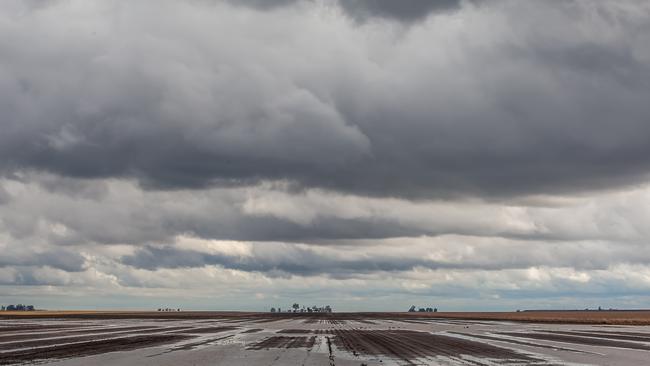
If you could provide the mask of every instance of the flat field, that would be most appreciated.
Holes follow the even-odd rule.
[[[458,313],[413,314],[401,313],[283,314],[188,312],[41,312],[0,314],[0,365],[45,363],[52,365],[302,365],[475,365],[646,365],[650,359],[650,326],[650,312],[589,312]]]

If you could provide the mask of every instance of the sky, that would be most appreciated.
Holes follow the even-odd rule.
[[[650,1],[567,0],[549,1],[487,0],[5,0],[0,2],[0,303],[29,303],[48,309],[151,309],[169,307],[197,310],[266,310],[291,304],[330,305],[338,311],[405,311],[412,305],[450,310],[650,308]]]

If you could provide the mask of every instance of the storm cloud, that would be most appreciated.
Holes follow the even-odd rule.
[[[611,298],[615,293],[631,297],[630,304],[643,303],[640,294],[650,288],[650,257],[646,256],[650,199],[650,5],[643,1],[408,0],[254,0],[30,1],[8,0],[0,4],[0,296],[37,296],[52,300],[50,285],[78,295],[189,298],[232,292],[231,305],[252,297],[265,306],[268,299],[333,294],[341,306],[354,310],[353,298],[377,296],[398,309],[419,297],[436,296],[456,307],[461,298],[501,299],[509,306],[549,295],[548,304],[570,295]]]
[[[348,13],[355,18],[362,20],[366,20],[370,18],[376,17],[392,19],[409,22],[423,19],[433,12],[447,11],[458,9],[461,5],[461,0],[410,0],[402,1],[380,0],[339,0],[340,6]]]
[[[400,41],[360,42],[370,29],[303,6],[298,11],[288,5],[270,13],[216,3],[169,1],[158,2],[159,16],[141,21],[148,4],[83,6],[76,2],[65,2],[37,9],[27,18],[5,9],[2,67],[6,72],[0,82],[3,133],[0,141],[1,167],[6,174],[16,169],[37,169],[77,178],[134,177],[150,188],[199,188],[212,185],[251,184],[264,180],[287,180],[301,187],[317,187],[363,195],[435,198],[462,195],[493,197],[603,189],[642,182],[650,169],[650,135],[647,122],[650,74],[648,59],[646,5],[633,9],[598,2],[522,3],[506,1],[477,5],[465,4],[463,25],[440,17],[398,36]],[[86,20],[63,25],[55,19],[73,11],[83,11]],[[351,2],[344,6],[382,9],[384,2]],[[544,24],[525,18],[545,13]],[[311,12],[316,18],[295,17],[296,12]],[[47,43],[37,49],[30,46],[46,39]],[[394,37],[380,31],[378,37]],[[586,27],[593,33],[577,32]],[[106,11],[118,18],[106,18]]]

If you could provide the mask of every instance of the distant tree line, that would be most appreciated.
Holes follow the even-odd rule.
[[[302,308],[301,305],[295,302],[289,309],[284,312],[289,313],[332,313],[332,309],[330,305],[328,305],[321,307],[316,306],[306,307],[303,304]],[[270,309],[271,313],[283,313],[282,308],[278,307],[278,308],[273,307]]]
[[[160,312],[179,312],[182,310],[179,308],[175,308],[177,309],[171,308],[158,308],[157,311]]]
[[[32,305],[16,304],[18,305],[14,305],[0,306],[0,311],[35,311],[35,307]]]
[[[409,308],[408,312],[438,312],[438,310],[439,309],[430,307],[422,308],[417,308],[415,307],[417,306],[413,305]]]

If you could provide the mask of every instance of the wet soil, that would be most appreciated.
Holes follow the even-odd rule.
[[[411,364],[417,359],[430,357],[443,356],[450,358],[458,358],[464,356],[468,356],[490,360],[507,361],[522,364],[538,363],[539,360],[512,350],[461,338],[416,331],[398,330],[389,331],[361,330],[336,330],[333,342],[337,348],[346,350],[355,355],[365,355],[384,356],[401,360]]]
[[[37,360],[52,359],[59,359],[85,356],[117,351],[125,351],[177,342],[187,338],[179,335],[150,335],[148,336],[142,336],[112,339],[46,347],[34,349],[6,352],[0,353],[0,365],[5,365],[32,362]]]
[[[316,340],[316,336],[306,337],[273,336],[263,339],[263,340],[252,345],[247,348],[249,350],[261,350],[275,348],[301,348],[312,349],[314,345]]]
[[[231,326],[226,326],[224,327],[217,327],[195,328],[188,328],[188,329],[177,332],[175,333],[196,334],[208,334],[217,333],[236,330],[240,328]]]
[[[100,334],[119,333],[129,331],[142,331],[146,330],[157,329],[157,327],[149,326],[132,326],[130,327],[124,327],[108,328],[108,327],[84,329],[71,331],[50,331],[39,333],[16,333],[0,336],[0,342],[7,342],[23,340],[32,340],[46,338],[57,337],[72,336],[78,334],[102,333]],[[39,332],[45,329],[38,329]]]
[[[551,345],[541,344],[529,342],[515,340],[507,338],[484,335],[466,333],[458,332],[450,332],[448,333],[469,337],[480,339],[502,342],[519,345],[527,346],[532,347],[549,349],[580,353],[589,353],[584,351],[574,349]]]
[[[312,331],[308,329],[284,329],[277,331],[277,333],[284,334],[305,334],[312,333]]]
[[[240,333],[244,334],[257,333],[263,331],[263,329],[255,328],[253,329],[249,329],[242,332]]]
[[[638,350],[650,351],[650,346],[642,344],[636,343],[613,340],[597,338],[582,337],[576,336],[558,334],[548,333],[528,333],[504,332],[499,334],[514,337],[551,341],[556,342],[569,343],[592,346],[611,347]]]
[[[557,334],[575,336],[580,336],[600,338],[616,340],[624,340],[646,342],[650,342],[650,334],[640,335],[642,333],[630,334],[616,334],[605,332],[568,331],[549,331],[544,331],[552,334]]]

